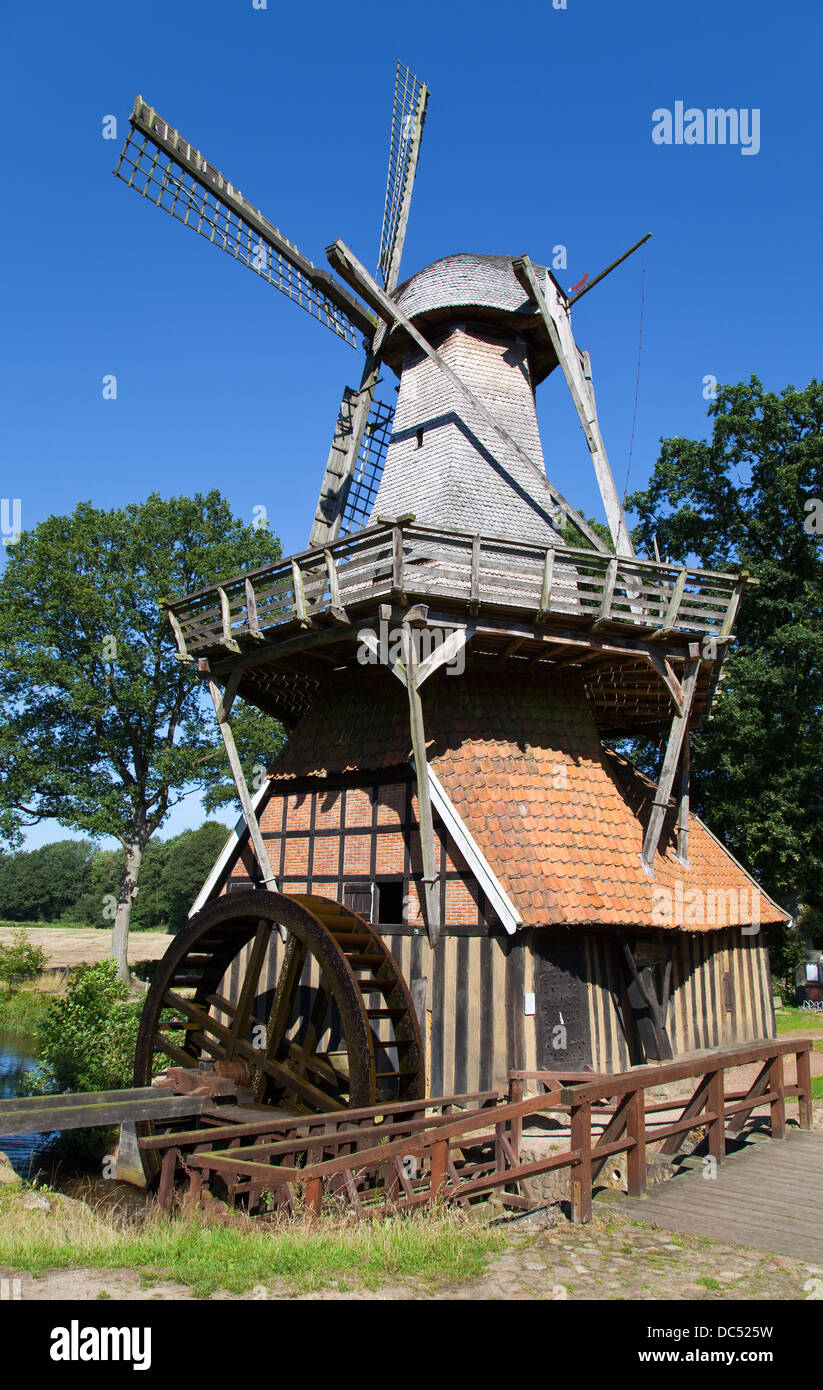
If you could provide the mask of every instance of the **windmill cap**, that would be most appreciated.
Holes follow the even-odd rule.
[[[419,327],[433,327],[462,321],[487,322],[527,340],[531,351],[534,385],[543,380],[558,363],[547,331],[535,306],[516,278],[512,265],[514,258],[510,256],[458,253],[437,260],[401,284],[392,296],[400,310]],[[383,351],[384,360],[399,374],[403,359],[413,345],[403,327],[395,327],[387,337]],[[545,267],[534,265],[537,275],[545,274]]]

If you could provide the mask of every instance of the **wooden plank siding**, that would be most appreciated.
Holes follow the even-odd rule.
[[[285,893],[318,893],[371,915],[408,984],[426,980],[424,1035],[428,1093],[433,1095],[507,1087],[508,1071],[591,1067],[597,1071],[621,1071],[644,1060],[628,1000],[626,968],[618,938],[605,931],[528,928],[511,937],[504,931],[456,846],[435,816],[436,850],[444,927],[437,950],[430,949],[417,889],[422,869],[413,780],[394,769],[391,774],[275,782],[259,817],[273,868]],[[708,931],[643,933],[643,939],[672,948],[671,994],[667,1022],[674,1054],[775,1035],[769,966],[763,933],[745,937],[738,927]],[[274,932],[255,1010],[263,1021],[282,960],[283,945]],[[392,886],[396,899],[401,884],[404,897],[404,921],[380,921],[379,901],[372,897],[372,884]],[[243,847],[221,891],[244,887],[259,880],[250,851]],[[236,1001],[251,946],[233,962],[218,992]],[[310,956],[301,979],[301,990],[315,990],[319,984],[317,965]],[[559,1050],[553,1040],[557,1023],[568,1029],[567,1048]],[[526,1014],[526,995],[536,995],[536,1014]],[[340,1039],[327,1034],[321,1046],[334,1047]]]

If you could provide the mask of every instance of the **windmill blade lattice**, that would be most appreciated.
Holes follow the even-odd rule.
[[[344,501],[339,535],[347,535],[367,526],[378,491],[393,424],[394,408],[379,401],[374,401],[361,439],[355,466],[350,478]]]
[[[251,269],[355,348],[361,333],[371,337],[375,323],[359,303],[324,270],[317,268],[195,150],[138,97],[130,121],[129,133],[113,173],[125,183]]]
[[[404,64],[397,63],[387,185],[378,265],[386,288],[391,290],[397,282],[397,275],[420,145],[429,89],[415,77]]]

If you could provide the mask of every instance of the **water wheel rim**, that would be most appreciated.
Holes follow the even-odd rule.
[[[375,952],[376,970],[397,1006],[405,1058],[406,1095],[412,1099],[425,1093],[425,1078],[422,1071],[422,1046],[412,1000],[401,971],[382,939],[369,922],[333,900],[313,895],[284,895],[257,889],[228,894],[208,905],[174,938],[161,961],[146,997],[135,1056],[135,1084],[150,1084],[156,1051],[196,1069],[201,1049],[191,1028],[185,1034],[196,1050],[179,1049],[176,1059],[159,1029],[165,1008],[208,1011],[207,999],[216,983],[265,925],[269,933],[281,925],[287,927],[290,942],[297,941],[314,956],[336,1004],[348,1056],[348,1092],[346,1101],[337,1101],[331,1096],[305,1108],[319,1111],[372,1105],[377,1102],[378,1082],[375,1061],[375,1041],[366,1000],[347,957],[328,925],[331,920],[344,930],[348,928],[369,939],[369,949]],[[173,984],[189,957],[199,954],[213,957],[191,1000],[175,994]],[[215,1020],[211,1020],[209,1037],[218,1055],[244,1056],[251,1063],[250,1044],[235,1036],[233,1049],[221,1051]],[[259,973],[250,997],[253,1006]],[[141,1127],[144,1134],[152,1133],[151,1126]],[[155,1156],[148,1164],[156,1172]]]

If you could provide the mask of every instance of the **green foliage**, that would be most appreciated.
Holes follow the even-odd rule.
[[[161,601],[278,559],[281,549],[276,536],[240,523],[217,491],[164,500],[154,493],[143,503],[105,512],[82,502],[70,516],[53,516],[22,536],[10,551],[0,581],[0,691],[5,715],[0,735],[0,806],[6,814],[0,832],[48,817],[93,836],[114,834],[124,846],[148,841],[184,790],[226,780],[225,760],[206,708],[197,669],[176,661],[176,648]]]
[[[572,546],[577,548],[592,549],[592,545],[589,539],[579,531],[572,521],[568,520],[561,529],[562,543],[567,546]],[[582,514],[592,529],[604,543],[609,551],[614,552],[614,543],[609,528],[606,524]]]
[[[93,847],[88,841],[64,840],[42,846],[32,851],[0,855],[0,918],[15,921],[55,920],[86,891],[89,884]]]
[[[185,923],[190,908],[227,840],[226,826],[210,820],[197,829],[186,831],[168,842],[164,878],[166,914],[163,920],[172,932],[179,930]]]
[[[0,981],[4,982],[8,990],[13,992],[22,984],[35,980],[44,970],[46,963],[46,954],[42,947],[30,944],[27,933],[21,930],[13,932],[13,940],[11,944],[0,943]]]
[[[787,925],[770,931],[767,939],[773,980],[778,984],[783,1002],[789,1005],[794,1003],[797,991],[796,980],[797,967],[805,960],[805,948],[802,936],[796,927]]]
[[[131,1086],[138,1027],[143,1001],[130,1002],[130,988],[117,978],[115,963],[110,959],[90,965],[80,965],[72,974],[65,995],[53,999],[37,1027],[40,1065],[38,1071],[27,1078],[35,1094],[117,1089]]]
[[[38,919],[31,915],[39,905],[42,912],[39,921],[53,925],[80,925],[111,929],[112,909],[125,869],[125,850],[95,850],[85,842],[67,841],[32,851],[22,851],[0,856],[0,921],[35,923]],[[195,898],[227,839],[226,825],[209,820],[196,830],[188,830],[168,840],[154,840],[147,846],[141,870],[139,890],[134,903],[131,922],[132,929],[180,929]],[[83,872],[52,883],[50,897],[45,894],[41,880],[49,862],[43,852],[63,847],[75,851],[65,859],[83,861]]]
[[[802,903],[816,912],[823,904],[823,537],[805,530],[809,498],[823,499],[823,384],[814,380],[801,392],[789,385],[779,394],[767,392],[754,376],[748,381],[722,387],[708,409],[714,421],[711,441],[665,439],[649,487],[626,500],[641,519],[634,535],[636,547],[649,549],[656,533],[662,553],[712,569],[747,569],[760,582],[745,591],[737,627],[737,644],[724,665],[724,679],[710,719],[696,738],[693,755],[693,806],[773,895],[794,914]]]

